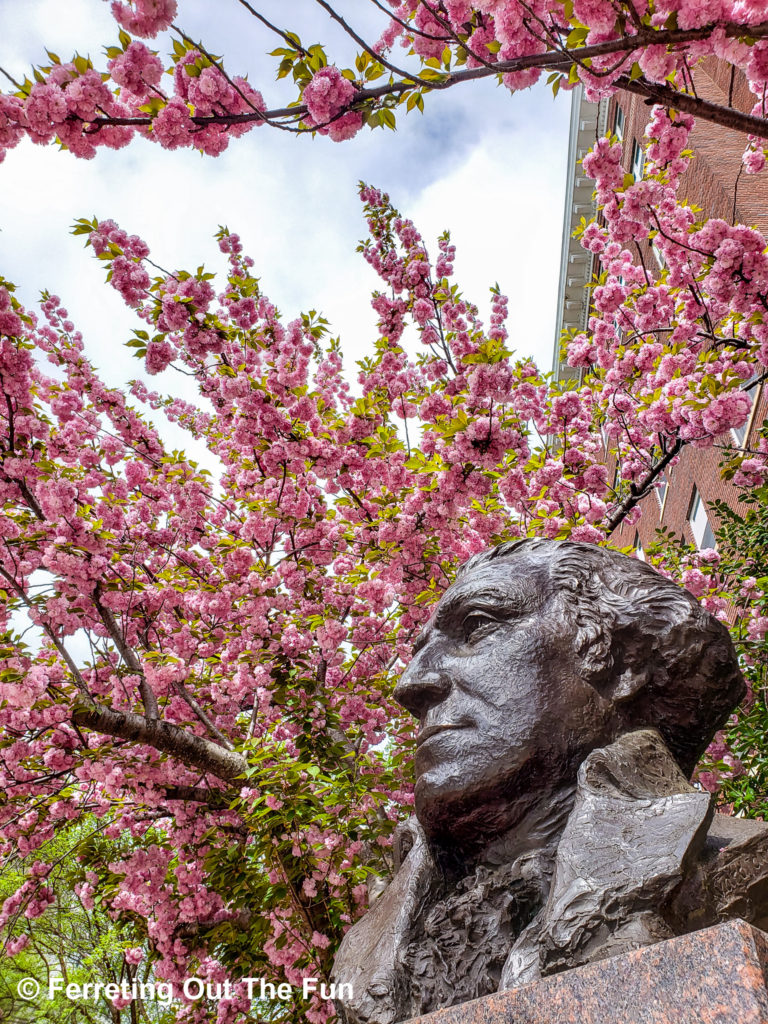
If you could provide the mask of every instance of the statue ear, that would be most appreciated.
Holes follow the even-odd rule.
[[[655,648],[654,638],[634,621],[622,621],[612,603],[598,593],[592,600],[578,602],[576,614],[577,627],[576,646],[583,676],[602,696],[616,704],[633,700],[651,680]]]
[[[645,687],[649,680],[649,673],[647,668],[626,668],[618,677],[610,688],[610,695],[614,702],[618,704],[633,698]]]
[[[611,650],[613,670],[605,685],[605,693],[616,705],[632,700],[652,682],[656,660],[656,639],[647,632],[637,628],[637,624],[633,623],[627,626],[616,626],[613,631]]]
[[[582,628],[579,635],[582,671],[589,682],[607,699],[617,704],[633,700],[650,681],[653,647],[651,640],[647,635],[640,636],[635,629],[625,629],[604,620],[581,623]]]

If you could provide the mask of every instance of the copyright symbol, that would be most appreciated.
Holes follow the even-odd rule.
[[[28,1002],[34,1000],[39,996],[40,990],[40,984],[34,979],[28,977],[20,981],[17,986],[17,992],[20,997]]]

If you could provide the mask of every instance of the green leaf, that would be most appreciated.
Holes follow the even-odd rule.
[[[165,101],[158,97],[153,97],[139,107],[139,110],[147,114],[151,117],[155,117],[165,106]]]
[[[423,69],[418,77],[427,82],[442,82],[446,81],[446,75],[439,73],[428,67]]]
[[[579,26],[572,29],[567,38],[565,46],[568,49],[579,47],[583,45],[589,33],[589,29],[586,27]]]
[[[327,65],[327,57],[322,47],[317,44],[315,44],[309,48],[310,59],[309,62],[309,68],[314,72],[316,72]]]
[[[291,72],[293,65],[293,60],[290,58],[285,58],[279,66],[276,77],[279,80],[287,76]]]

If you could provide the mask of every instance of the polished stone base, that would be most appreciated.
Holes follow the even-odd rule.
[[[418,1018],[419,1024],[768,1024],[768,934],[738,919],[580,968],[573,969],[521,988],[506,991]]]

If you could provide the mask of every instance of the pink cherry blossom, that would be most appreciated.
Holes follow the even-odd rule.
[[[108,66],[113,82],[138,97],[143,98],[152,93],[154,87],[159,85],[163,71],[162,61],[141,42],[132,41],[122,55],[109,61]]]
[[[177,0],[129,0],[129,2],[119,2],[119,0],[112,0],[112,11],[115,18],[126,30],[139,36],[152,37],[170,26],[177,13]]]

